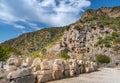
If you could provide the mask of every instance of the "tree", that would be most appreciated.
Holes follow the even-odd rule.
[[[110,57],[109,57],[105,55],[100,55],[102,54],[96,56],[96,61],[99,63],[110,63]]]

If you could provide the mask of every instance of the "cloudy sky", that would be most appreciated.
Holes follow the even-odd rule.
[[[3,42],[7,40],[18,36],[23,33],[38,30],[43,28],[48,27],[62,26],[70,24],[78,20],[81,16],[84,11],[88,9],[96,9],[101,7],[105,7],[120,6],[120,1],[118,0],[0,0],[0,42]]]

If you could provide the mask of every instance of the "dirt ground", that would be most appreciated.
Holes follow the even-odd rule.
[[[50,83],[120,83],[120,68],[103,68],[99,69],[99,71],[94,72],[87,74],[81,74],[78,76],[70,78],[63,79],[55,81],[47,82]]]

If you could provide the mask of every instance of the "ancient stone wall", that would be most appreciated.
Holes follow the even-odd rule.
[[[33,60],[27,58],[26,60],[21,61],[21,63],[20,64],[19,59],[15,58],[13,58],[13,57],[8,59],[6,64],[1,66],[3,66],[4,66],[3,68],[1,67],[0,70],[0,83],[41,83],[50,81],[55,80],[57,80],[65,78],[74,76],[84,73],[88,73],[96,71],[98,67],[97,68],[97,63],[89,61],[84,61],[75,59],[71,59],[67,60],[62,59],[48,60],[46,59],[42,61],[38,58],[36,58]],[[27,65],[22,65],[25,64]],[[30,63],[32,64],[29,64]]]

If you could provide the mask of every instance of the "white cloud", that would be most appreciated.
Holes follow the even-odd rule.
[[[37,24],[28,22],[27,24],[32,28],[36,30],[42,29],[40,27],[39,28]]]
[[[89,0],[1,0],[0,3],[0,20],[8,22],[14,23],[18,21],[20,21],[28,23],[32,28],[39,29],[39,27],[35,22],[44,24],[50,26],[61,26],[69,24],[75,22],[80,16],[80,12],[84,11],[84,8],[90,6],[90,4],[91,4]],[[15,28],[24,28],[23,26],[19,25]],[[34,22],[34,24],[30,23],[33,22]]]
[[[11,25],[16,28],[21,29],[25,29],[25,27],[21,25],[17,24],[13,22],[5,21],[0,21],[1,22],[5,24]]]
[[[21,25],[16,24],[12,25],[16,28],[23,29],[25,29],[25,27]]]

